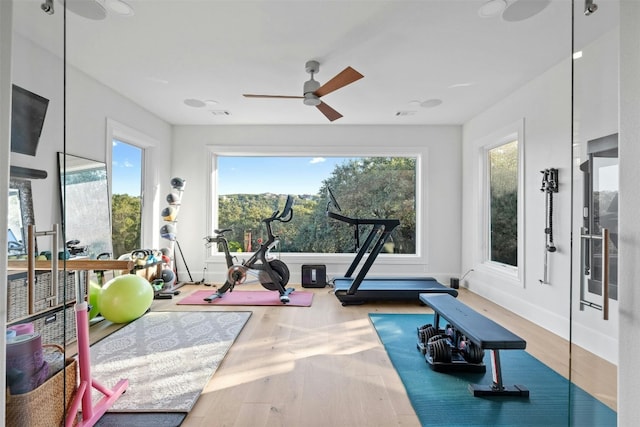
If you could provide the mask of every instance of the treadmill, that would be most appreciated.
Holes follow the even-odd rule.
[[[357,253],[355,258],[349,267],[344,277],[338,277],[333,280],[335,296],[341,301],[343,306],[350,305],[363,304],[368,301],[404,301],[420,303],[419,294],[424,293],[448,293],[456,298],[458,294],[457,290],[445,286],[432,277],[365,277],[394,229],[400,225],[400,221],[396,219],[365,219],[348,217],[340,213],[341,209],[331,189],[328,187],[329,201],[326,212],[328,217],[354,226]],[[359,229],[362,224],[372,226],[363,244],[359,245]],[[353,277],[356,270],[367,253],[369,253],[357,274]]]

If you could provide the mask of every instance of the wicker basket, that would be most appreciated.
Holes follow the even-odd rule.
[[[7,284],[7,322],[10,322],[14,320],[28,315],[28,288],[27,273],[17,273],[19,274],[10,275]]]
[[[59,271],[58,281],[57,300],[54,297],[51,289],[52,272],[39,272],[35,274],[35,282],[32,291],[34,295],[34,312],[30,314],[29,309],[28,291],[29,287],[27,277],[27,273],[18,273],[10,275],[7,285],[7,321],[11,322],[14,320],[23,318],[51,308],[61,304],[65,301],[74,301],[76,296],[75,292],[76,276],[74,272],[66,271]],[[86,284],[83,284],[81,291],[83,296],[87,294]]]
[[[64,345],[76,340],[76,321],[75,306],[69,306],[63,311],[61,308],[55,312],[36,318],[33,322],[35,331],[41,334],[43,343],[50,344]]]
[[[65,410],[71,403],[77,387],[77,362],[75,358],[68,358],[66,362],[66,367],[54,375],[37,388],[30,392],[24,394],[12,395],[7,390],[6,403],[6,425],[14,427],[56,427],[64,424]],[[61,398],[64,393],[65,399],[64,406]]]

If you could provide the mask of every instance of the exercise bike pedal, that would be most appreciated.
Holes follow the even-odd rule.
[[[280,295],[280,301],[284,304],[289,303],[290,301],[289,295],[296,289],[292,288],[287,288],[286,290],[285,288],[285,293]]]
[[[215,293],[207,297],[203,298],[203,300],[209,302],[209,303],[216,299],[221,298],[222,298],[222,295],[218,293]]]

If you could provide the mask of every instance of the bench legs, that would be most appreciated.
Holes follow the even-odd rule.
[[[475,396],[502,396],[529,397],[529,390],[522,385],[506,386],[503,384],[500,361],[499,350],[495,349],[490,351],[492,366],[493,385],[487,385],[469,384],[469,391]]]

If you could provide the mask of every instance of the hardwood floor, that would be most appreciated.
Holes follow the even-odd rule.
[[[204,310],[253,311],[252,316],[182,425],[186,427],[233,426],[420,426],[419,422],[402,384],[367,316],[370,312],[423,313],[430,310],[418,304],[372,303],[360,306],[343,307],[329,289],[304,289],[315,293],[312,307],[271,307],[177,306],[176,302],[194,289],[213,289],[202,286],[186,285],[181,288],[182,294],[172,300],[155,300],[152,310]],[[480,297],[461,288],[459,298],[465,303],[508,328],[527,341],[527,351],[566,377],[569,370],[568,342]],[[616,367],[575,346],[572,350],[573,381],[614,409],[616,405]],[[91,328],[92,341],[111,332],[116,326],[103,322]],[[244,285],[243,289],[263,289],[258,285]]]

